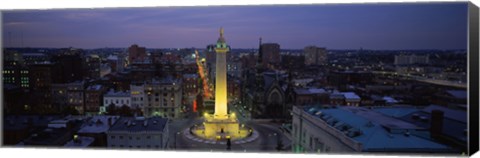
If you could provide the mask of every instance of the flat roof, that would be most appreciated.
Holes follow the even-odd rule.
[[[352,92],[342,92],[339,94],[343,94],[346,100],[347,99],[361,99],[356,93]]]
[[[116,91],[116,92],[112,90],[108,91],[105,95],[104,93],[104,97],[130,97],[130,92],[128,91]]]
[[[446,150],[450,147],[435,142],[426,138],[424,138],[415,135],[416,130],[422,130],[423,128],[417,126],[399,119],[393,118],[362,107],[340,107],[328,109],[323,109],[319,108],[312,110],[312,107],[303,109],[308,113],[315,116],[320,120],[324,121],[331,126],[341,131],[344,130],[347,134],[350,131],[361,131],[358,135],[351,136],[349,137],[356,141],[362,143],[363,151],[384,151],[421,150],[419,151],[426,150],[430,151],[441,150]],[[400,129],[401,130],[410,131],[413,133],[407,135],[403,132],[392,132],[387,130],[387,128],[392,128],[396,130]]]
[[[467,112],[463,110],[459,110],[448,108],[443,106],[435,105],[430,105],[423,109],[424,112],[431,114],[432,111],[435,110],[439,110],[444,112],[444,117],[445,117],[458,121],[465,123],[467,122]]]
[[[79,133],[103,133],[108,131],[110,127],[109,123],[108,125],[108,121],[110,118],[112,125],[119,119],[119,116],[94,116],[86,122],[81,128],[78,132]]]
[[[120,117],[120,119],[108,130],[109,132],[116,131],[128,131],[132,132],[145,131],[163,131],[166,127],[166,126],[168,119],[166,118],[157,117],[145,118],[141,119],[141,117],[136,117],[138,118],[132,117]]]
[[[397,118],[405,116],[414,112],[415,112],[422,110],[417,108],[412,107],[378,107],[373,109],[371,109],[375,111],[391,117],[395,117]]]
[[[296,88],[294,89],[295,93],[303,95],[312,94],[318,94],[325,93],[327,92],[323,89],[319,88]]]

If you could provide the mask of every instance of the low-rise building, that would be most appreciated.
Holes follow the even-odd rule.
[[[333,152],[337,153],[360,152],[404,152],[427,153],[450,152],[456,152],[452,148],[431,139],[429,130],[423,127],[376,112],[367,108],[351,106],[329,107],[324,106],[322,107],[306,106],[300,107],[294,106],[292,123],[293,130],[292,134],[293,144],[292,149],[297,152]]]
[[[168,118],[154,117],[149,118],[141,117],[122,117],[108,130],[107,135],[108,148],[121,148],[134,149],[132,148],[141,149],[165,149],[167,146],[169,137],[168,122]]]
[[[146,100],[145,97],[145,88],[144,84],[137,85],[135,84],[131,84],[130,87],[131,105],[134,109],[135,108],[141,109],[144,114],[144,111],[143,111]]]
[[[97,115],[99,116],[94,116],[87,120],[85,124],[81,127],[79,131],[77,132],[78,136],[93,138],[94,138],[94,141],[88,146],[99,147],[106,147],[107,145],[107,136],[106,134],[110,127],[117,122],[120,117],[119,116],[115,116]]]
[[[144,116],[148,117],[155,116],[161,116],[167,118],[179,118],[182,106],[181,107],[182,95],[182,84],[181,80],[177,79],[170,78],[166,77],[168,78],[163,78],[159,80],[153,80],[145,85],[145,97],[146,101],[144,107]]]
[[[322,104],[328,104],[329,98],[329,92],[326,91],[326,90],[319,88],[295,88],[293,92],[294,92],[292,97],[294,105],[303,105]]]
[[[125,105],[131,108],[131,98],[130,93],[129,91],[123,92],[125,91],[118,91],[116,92],[112,89],[105,94],[104,93],[103,100],[103,105],[100,109],[101,114],[102,113],[106,112],[107,107],[110,105],[115,105],[115,107],[121,107]]]
[[[91,85],[85,89],[85,112],[88,113],[92,114],[96,114],[100,112],[100,108],[102,105],[103,97],[103,93],[104,93],[106,89],[105,86],[99,85]]]

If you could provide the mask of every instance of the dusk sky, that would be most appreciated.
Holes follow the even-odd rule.
[[[21,47],[23,38],[23,47],[67,47],[86,48],[125,47],[135,44],[149,48],[180,48],[191,47],[204,48],[209,44],[215,43],[219,35],[218,29],[224,26],[227,43],[233,48],[258,48],[258,38],[262,37],[264,42],[279,43],[282,49],[302,49],[309,44],[324,47],[328,49],[377,49],[466,49],[467,43],[467,2],[455,3],[389,4],[341,4],[270,6],[177,7],[88,9],[8,11],[3,11],[3,41],[6,47]]]

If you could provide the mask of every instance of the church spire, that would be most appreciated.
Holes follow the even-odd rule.
[[[259,48],[258,61],[257,59],[259,65],[260,64],[262,63],[263,52],[262,51],[262,39],[260,36],[259,41]]]

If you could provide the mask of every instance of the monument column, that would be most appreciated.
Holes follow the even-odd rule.
[[[216,63],[215,86],[215,107],[214,118],[219,119],[226,119],[228,118],[227,107],[227,76],[226,67],[227,69],[226,60],[226,55],[229,50],[229,49],[223,36],[224,31],[223,28],[220,28],[220,36],[218,40],[215,48],[216,56]]]

